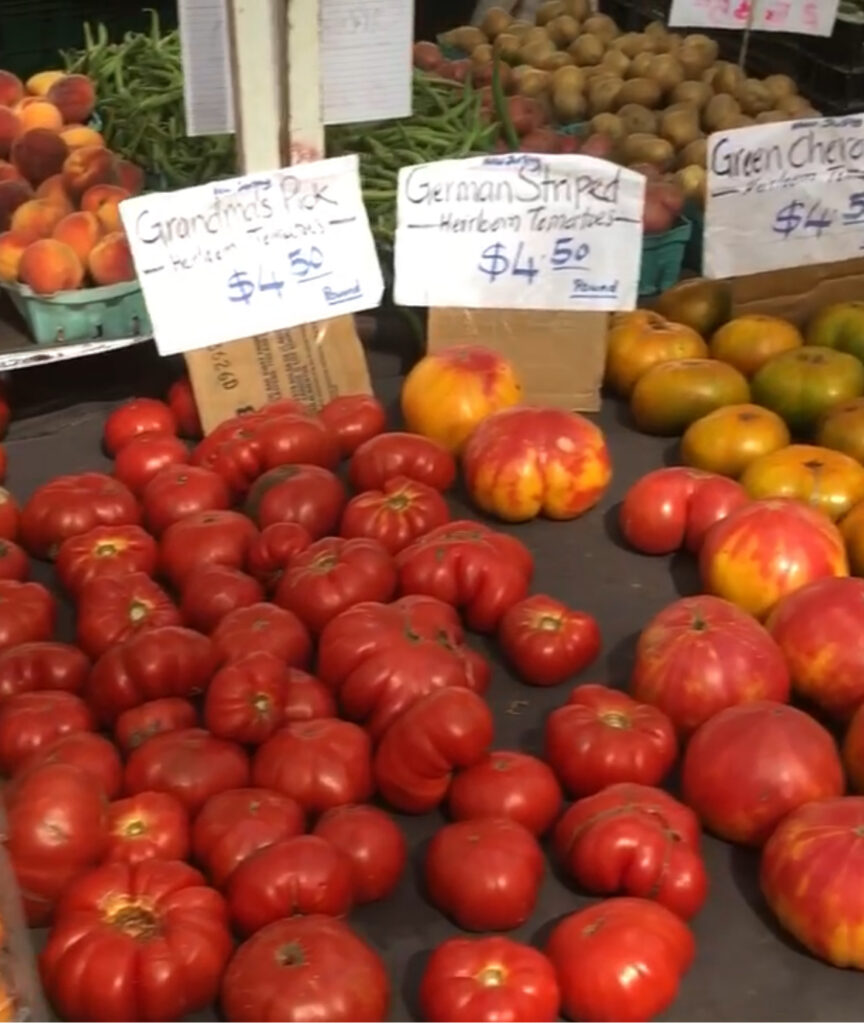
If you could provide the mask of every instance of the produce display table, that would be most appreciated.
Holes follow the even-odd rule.
[[[706,837],[705,852],[712,887],[709,902],[693,923],[698,949],[695,966],[686,978],[679,999],[663,1019],[685,1021],[856,1020],[861,1018],[861,977],[855,972],[834,970],[803,953],[778,931],[760,900],[757,883],[758,856]],[[603,628],[603,655],[581,680],[626,687],[637,634],[651,616],[680,595],[699,592],[693,562],[689,556],[651,559],[626,550],[616,535],[616,513],[624,491],[638,476],[665,463],[674,450],[673,444],[637,434],[627,424],[625,410],[608,398],[598,419],[607,436],[614,461],[614,481],[601,506],[571,523],[534,522],[511,530],[530,546],[537,563],[533,591],[548,593],[596,615]],[[397,891],[383,903],[367,905],[351,914],[350,923],[377,948],[388,964],[393,990],[390,1020],[416,1020],[415,998],[426,957],[432,948],[458,930],[422,898],[419,880],[423,846],[445,819],[438,813],[421,817],[395,816],[408,838],[412,853],[409,867]],[[95,382],[90,401],[13,423],[7,445],[9,460],[8,487],[23,501],[38,485],[61,473],[111,469],[99,446],[107,403],[101,399]],[[541,753],[543,724],[547,713],[564,702],[572,686],[542,689],[521,685],[502,667],[498,653],[483,639],[472,635],[471,643],[494,660],[494,677],[487,696],[496,716],[495,748]],[[510,937],[542,946],[557,919],[592,902],[567,885],[551,860],[536,910],[528,923]],[[379,396],[395,409],[400,381],[396,358],[371,360]],[[61,614],[58,637],[71,641],[73,622],[68,605]],[[34,579],[50,584],[50,567],[35,562]],[[454,517],[472,515],[459,496],[451,498]],[[60,368],[25,371],[29,390],[36,391],[37,376]],[[90,381],[99,381],[101,358],[87,367]],[[126,381],[144,377],[125,373]]]

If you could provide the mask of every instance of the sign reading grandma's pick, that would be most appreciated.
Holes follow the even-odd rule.
[[[362,198],[356,156],[348,156],[296,166],[270,173],[254,174],[169,193],[154,193],[123,201],[120,210],[160,354],[169,355],[317,321],[378,306],[383,293],[383,280]]]
[[[438,162],[403,168],[399,175],[397,232],[395,246],[395,300],[400,305],[477,308],[611,311],[632,309],[636,306],[641,259],[645,179],[640,174],[596,158],[579,155],[541,155],[517,153]]]
[[[711,134],[708,144],[708,188],[705,227],[704,263],[706,276],[721,278],[857,258],[864,252],[864,117],[852,116],[760,125]]]

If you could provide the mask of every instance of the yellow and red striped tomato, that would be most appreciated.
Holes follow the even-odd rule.
[[[848,576],[848,565],[843,540],[837,528],[825,514],[800,502],[788,499],[769,499],[753,502],[736,510],[709,530],[700,552],[700,572],[703,586],[707,592],[731,601],[760,619],[764,619],[782,597],[819,578]]]
[[[551,519],[564,520],[575,518],[594,506],[603,495],[611,479],[611,464],[603,432],[584,416],[559,409],[519,406],[490,415],[474,432],[463,450],[463,468],[469,495],[480,510],[509,522],[521,522],[543,515]]]
[[[476,426],[490,414],[519,403],[522,393],[521,385],[513,365],[494,350],[478,345],[452,347],[424,357],[414,367],[404,381],[401,396],[402,415],[408,430],[439,441],[452,452],[458,452]]]

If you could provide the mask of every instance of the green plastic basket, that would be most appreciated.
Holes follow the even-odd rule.
[[[688,219],[681,217],[675,227],[664,233],[643,235],[642,259],[639,286],[639,296],[644,297],[658,294],[673,286],[680,278],[683,266],[685,250],[692,231],[692,225]]]
[[[91,340],[108,340],[151,336],[152,328],[139,283],[132,281],[117,284],[73,291],[60,292],[50,296],[37,295],[24,285],[3,285],[15,307],[24,320],[35,342],[39,345]]]
[[[685,207],[684,214],[691,223],[692,227],[691,235],[685,248],[684,261],[685,268],[701,275],[703,267],[704,229],[705,218],[703,209],[696,203],[690,200]]]

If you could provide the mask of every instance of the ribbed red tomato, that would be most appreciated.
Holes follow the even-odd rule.
[[[123,769],[119,754],[115,746],[104,736],[88,731],[80,731],[67,733],[44,745],[22,762],[16,774],[22,775],[44,765],[65,765],[80,769],[89,775],[97,784],[108,799],[115,799],[122,789]]]
[[[103,441],[108,454],[114,456],[127,444],[135,438],[141,435],[155,432],[172,434],[176,433],[177,423],[173,413],[167,404],[156,399],[144,397],[131,399],[114,409],[107,418],[104,426]]]
[[[189,817],[185,807],[177,798],[168,793],[144,791],[135,795],[113,802],[108,809],[109,846],[106,859],[110,861],[122,861],[132,864],[155,858],[166,860],[188,860],[190,848],[190,834]]]
[[[217,565],[212,565],[196,569],[187,576],[182,588],[180,607],[183,620],[187,625],[204,633],[211,633],[225,616],[238,609],[261,603],[265,596],[263,588],[257,580],[238,569]]]
[[[49,690],[64,690],[77,693],[83,690],[90,672],[90,660],[75,646],[52,641],[37,641],[16,645],[0,652],[0,701],[16,693]]]
[[[86,584],[95,578],[109,576],[124,576],[131,573],[153,574],[157,564],[158,548],[156,542],[144,529],[136,525],[119,526],[98,526],[82,534],[69,538],[60,545],[55,564],[55,569],[62,585],[73,595],[79,594]]]
[[[144,519],[148,529],[156,535],[160,535],[171,525],[191,515],[229,509],[231,504],[231,492],[224,480],[214,471],[198,466],[172,466],[159,470],[149,481],[143,492],[142,501]]]
[[[78,696],[67,691],[45,690],[15,694],[0,704],[0,772],[8,776],[16,772],[27,759],[60,737],[79,732],[93,731],[96,722],[86,703]]]
[[[150,630],[163,627],[180,626],[183,620],[180,611],[166,591],[144,572],[131,572],[124,575],[97,576],[85,584],[78,595],[76,633],[78,645],[91,657],[96,659],[110,649]]]
[[[190,701],[177,697],[168,697],[145,702],[120,714],[114,726],[114,734],[117,745],[125,753],[129,753],[153,736],[165,732],[189,728],[197,724],[197,711]]]
[[[357,903],[365,903],[386,898],[400,881],[406,865],[407,847],[404,835],[392,817],[376,807],[361,804],[340,806],[329,810],[320,817],[312,833],[326,840],[345,855],[351,863],[354,898]]]
[[[278,466],[259,477],[251,487],[245,505],[246,513],[263,529],[276,523],[288,522],[300,524],[314,540],[334,533],[347,498],[344,485],[334,473],[320,466],[291,464]]]
[[[215,651],[221,661],[236,661],[251,651],[271,653],[290,666],[302,667],[308,664],[312,649],[312,643],[306,627],[294,613],[270,603],[262,602],[230,612],[218,624],[212,635]]]
[[[114,476],[129,488],[136,496],[141,497],[150,481],[161,471],[167,467],[188,464],[190,456],[189,450],[184,442],[174,434],[153,432],[138,435],[125,444],[115,457]]]

